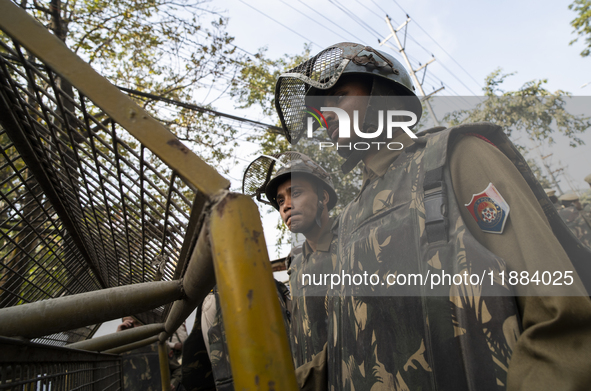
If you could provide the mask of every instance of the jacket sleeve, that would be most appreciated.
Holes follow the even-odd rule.
[[[466,136],[459,140],[453,147],[449,161],[453,188],[462,217],[473,236],[488,249],[505,260],[510,271],[526,271],[531,275],[537,271],[564,272],[571,271],[575,282],[569,287],[550,287],[538,296],[534,286],[513,286],[518,295],[517,299],[522,318],[523,333],[517,341],[508,370],[508,391],[578,390],[590,390],[591,384],[591,302],[576,273],[572,264],[553,233],[543,212],[533,193],[515,166],[494,146],[478,138]],[[481,192],[492,182],[510,207],[509,217],[502,235],[483,232],[464,205],[470,203],[473,195]]]

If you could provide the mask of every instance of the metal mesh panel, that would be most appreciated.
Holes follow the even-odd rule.
[[[101,324],[100,324],[77,328],[76,329],[45,336],[40,338],[34,339],[30,342],[41,343],[54,346],[65,346],[69,344],[91,338],[98,329]]]
[[[26,165],[3,128],[0,128],[0,176],[2,187],[0,203],[0,214],[2,225],[0,232],[0,253],[2,257],[2,267],[0,281],[0,306],[5,307],[68,294],[80,293],[100,288],[95,275],[83,262],[79,262],[82,256],[62,222],[31,171]]]
[[[278,82],[276,99],[278,111],[283,128],[287,130],[287,137],[290,142],[296,142],[303,136],[305,129],[306,107],[305,96],[311,88],[326,89],[331,88],[338,80],[349,61],[343,57],[344,51],[340,47],[335,47],[324,50],[309,60],[288,71],[281,76]]]
[[[24,343],[1,338],[0,345],[4,355],[0,360],[0,390],[49,390],[53,391],[70,390],[120,390],[122,385],[121,378],[121,362],[120,357],[76,351],[67,349],[50,347],[29,343]]]
[[[0,292],[0,308],[8,306],[103,288],[173,278],[187,228],[194,192],[165,164],[72,86],[15,43],[3,38],[0,47],[0,135],[2,154],[0,158],[0,177],[2,181],[0,254],[2,261]],[[165,308],[161,307],[153,311],[156,320],[161,319]]]
[[[242,191],[245,195],[254,196],[260,201],[268,204],[268,200],[261,198],[264,193],[265,187],[269,180],[270,180],[273,169],[276,163],[276,158],[280,155],[273,155],[272,157],[268,156],[261,156],[254,160],[247,168],[243,177]]]
[[[243,194],[256,197],[258,201],[269,204],[268,200],[261,198],[264,194],[266,186],[270,180],[279,169],[287,164],[291,161],[296,159],[300,159],[301,153],[288,151],[286,152],[269,156],[263,155],[254,160],[245,171],[243,178],[242,190]]]
[[[343,57],[344,52],[342,48],[334,47],[322,51],[311,59],[299,65],[286,73],[299,78],[307,84],[317,88],[327,89],[333,86],[336,82],[349,60],[345,60]]]

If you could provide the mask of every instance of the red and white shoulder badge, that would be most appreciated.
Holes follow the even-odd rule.
[[[510,207],[492,183],[489,183],[488,187],[480,193],[473,195],[471,201],[465,205],[483,232],[502,234],[510,211]]]

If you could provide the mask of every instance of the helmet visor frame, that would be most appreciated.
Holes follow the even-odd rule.
[[[351,60],[367,47],[357,44],[350,44],[346,47],[336,46],[330,47],[322,51],[312,58],[279,76],[275,92],[275,104],[286,138],[290,143],[295,144],[304,134],[308,115],[305,98],[312,88],[319,90],[327,90],[333,87],[338,81]]]

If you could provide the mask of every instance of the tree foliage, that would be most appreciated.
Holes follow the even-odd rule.
[[[463,123],[479,122],[484,121],[500,125],[510,137],[515,133],[525,133],[529,139],[537,142],[546,141],[550,144],[554,143],[553,133],[558,132],[569,138],[572,147],[585,144],[578,136],[591,126],[591,120],[587,117],[574,115],[568,112],[566,108],[568,98],[570,94],[561,90],[551,92],[544,87],[548,80],[533,80],[525,83],[517,91],[503,91],[501,86],[505,79],[514,73],[503,74],[501,69],[496,69],[485,79],[484,99],[473,108],[455,111],[447,115],[444,120],[451,126]]]
[[[205,100],[210,102],[223,93],[239,70],[242,59],[225,30],[227,20],[197,0],[14,0],[70,48],[116,85],[181,101]],[[143,250],[149,255],[166,248],[162,242],[178,244],[182,222],[186,222],[184,214],[164,211],[167,200],[185,207],[188,203],[178,198],[191,198],[194,194],[186,187],[168,197],[167,166],[148,151],[142,152],[138,141],[110,122],[107,115],[89,101],[85,104],[87,112],[95,120],[87,126],[73,126],[64,119],[71,113],[70,120],[83,118],[79,104],[84,100],[66,80],[54,74],[57,89],[42,78],[27,79],[26,75],[10,71],[16,83],[32,92],[34,83],[43,97],[36,101],[35,94],[23,95],[31,109],[30,116],[42,127],[52,127],[60,140],[59,150],[68,162],[78,154],[88,171],[71,169],[73,199],[86,198],[81,203],[82,213],[74,217],[90,221],[97,233],[128,232],[123,228],[139,222],[146,229],[138,231],[144,240],[131,241],[128,248],[137,264],[142,264]],[[1,305],[14,305],[33,282],[44,289],[48,298],[56,292],[51,287],[56,284],[68,288],[75,280],[62,265],[62,244],[67,236],[61,230],[48,233],[46,227],[56,223],[51,220],[37,224],[38,205],[30,202],[30,198],[42,198],[41,187],[34,187],[39,193],[25,192],[21,182],[9,180],[3,182],[3,195],[10,205],[3,204],[2,246],[6,250],[1,254],[0,288],[10,287],[12,297],[7,300],[0,294]],[[216,117],[192,110],[182,109],[151,99],[135,99],[155,117],[165,123],[200,156],[218,169],[230,168],[219,163],[229,160],[236,145],[237,129]],[[55,267],[46,266],[51,262],[43,260],[45,274],[41,275],[34,261],[55,251],[47,242],[56,247]],[[139,174],[137,170],[139,155],[152,167]],[[58,93],[62,96],[64,110],[59,110],[53,97]],[[115,128],[118,136],[129,148],[113,143]],[[33,174],[26,168],[22,173],[27,181],[33,182]],[[174,215],[173,224],[162,226],[167,215]],[[6,164],[0,177],[14,175]],[[23,56],[37,64],[38,60],[23,49]],[[112,274],[127,283],[126,272]],[[2,146],[11,145],[7,136],[0,138]],[[47,118],[39,114],[41,104],[49,114]],[[9,253],[6,244],[9,239],[14,243]],[[0,39],[8,43],[8,37],[0,33]],[[148,269],[144,276],[148,281],[152,276]],[[30,235],[35,230],[41,233],[37,236]],[[113,196],[121,191],[121,199]],[[176,177],[177,188],[182,180]],[[85,193],[84,184],[91,187]],[[5,160],[14,160],[10,154]],[[34,260],[27,254],[36,254]],[[89,128],[94,136],[89,138]]]
[[[571,41],[570,45],[578,41],[579,38],[584,38],[584,50],[579,54],[583,57],[591,55],[591,0],[576,0],[567,7],[577,13],[577,17],[571,21],[571,25],[574,29],[573,33],[577,33],[578,37]]]
[[[267,48],[261,48],[254,56],[254,58],[247,58],[241,63],[242,67],[238,78],[234,80],[230,91],[230,95],[235,98],[240,105],[239,108],[247,108],[255,105],[260,107],[265,115],[270,116],[275,116],[274,95],[274,90],[275,84],[280,74],[285,71],[310,58],[310,45],[305,45],[302,54],[289,55],[287,54],[280,58],[274,60],[266,57]],[[245,84],[249,88],[244,88]]]
[[[505,91],[500,87],[506,79],[514,73],[504,74],[501,69],[497,69],[485,78],[484,99],[473,108],[451,112],[443,119],[451,126],[466,123],[485,121],[502,126],[506,134],[512,138],[517,147],[524,156],[537,179],[545,187],[554,187],[535,160],[528,155],[528,150],[514,141],[519,137],[525,135],[536,144],[546,142],[550,145],[554,143],[554,135],[558,132],[568,137],[570,146],[575,147],[585,143],[578,136],[591,127],[591,118],[569,113],[566,108],[570,94],[561,90],[550,92],[544,86],[548,80],[534,80],[524,83],[517,91]]]
[[[200,100],[213,101],[223,93],[239,70],[244,57],[232,44],[233,38],[225,31],[227,19],[209,8],[204,0],[21,0],[19,4],[49,29],[70,48],[116,85],[180,101],[191,101]],[[218,164],[231,157],[236,145],[237,130],[233,127],[215,117],[190,110],[173,108],[149,99],[143,99],[138,102],[158,119],[165,123],[203,158],[213,164]]]

